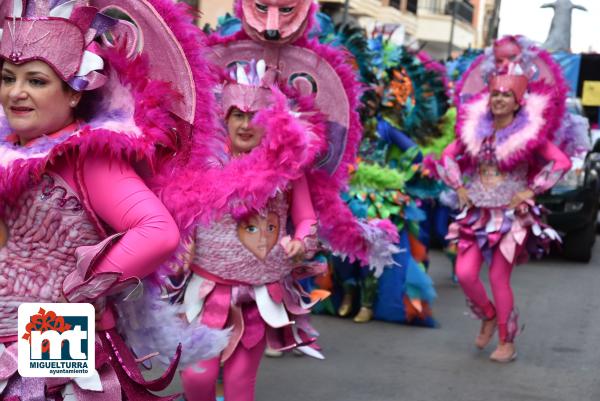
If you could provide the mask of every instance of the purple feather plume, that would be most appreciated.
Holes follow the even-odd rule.
[[[116,308],[119,315],[118,326],[120,333],[124,335],[128,345],[132,348],[137,357],[143,357],[157,352],[160,354],[155,358],[162,364],[168,366],[171,358],[175,355],[178,346],[182,344],[182,353],[180,361],[180,368],[184,368],[198,361],[215,357],[225,348],[229,340],[229,330],[219,330],[210,328],[197,322],[189,323],[185,320],[183,306],[179,304],[172,304],[166,300],[161,298],[160,289],[149,280],[144,280],[144,294],[135,300],[127,300],[116,303]]]

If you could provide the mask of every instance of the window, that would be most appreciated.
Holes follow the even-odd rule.
[[[418,0],[408,0],[407,3],[407,11],[414,14],[417,14],[418,4]]]

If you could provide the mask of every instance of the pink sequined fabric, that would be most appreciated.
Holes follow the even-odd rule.
[[[286,228],[288,217],[288,200],[285,194],[280,193],[256,216],[245,220],[253,223],[250,231],[256,234],[265,228],[264,220],[268,221],[272,237],[265,233],[266,240],[258,247],[242,232],[249,227],[247,223],[235,221],[231,216],[227,216],[207,229],[199,226],[196,231],[195,255],[191,265],[201,268],[193,272],[201,278],[201,285],[191,293],[185,292],[192,304],[199,303],[198,314],[202,323],[214,328],[232,327],[232,334],[228,345],[222,355],[222,360],[226,360],[240,343],[249,349],[265,336],[269,345],[275,349],[287,349],[312,342],[317,334],[310,324],[308,316],[314,304],[295,278],[297,273],[303,277],[314,275],[315,271],[301,262],[288,259],[280,242],[288,234]],[[315,251],[315,235],[309,235],[303,239],[309,254]],[[276,325],[269,311],[273,308],[278,309],[287,317],[285,323],[275,318]],[[262,291],[266,298],[258,295]]]
[[[0,257],[0,337],[17,335],[17,311],[19,304],[33,300],[40,302],[57,302],[61,296],[61,286],[66,276],[76,268],[75,249],[81,246],[97,244],[100,239],[94,227],[89,221],[80,201],[73,190],[58,176],[46,174],[40,183],[22,194],[14,206],[6,206],[3,223],[8,237],[1,242]]]
[[[501,207],[509,205],[513,197],[519,192],[528,189],[528,178],[527,180],[528,169],[526,164],[522,164],[509,172],[503,173],[493,164],[486,164],[482,163],[475,174],[473,175],[473,179],[467,186],[469,196],[474,205],[478,207],[492,208]],[[489,177],[495,174],[495,177]]]
[[[267,244],[267,249],[261,249],[267,255],[262,259],[252,252],[250,244],[244,244],[240,238],[240,224],[228,215],[208,228],[200,227],[196,230],[196,252],[192,263],[217,276],[224,279],[254,285],[276,282],[290,273],[296,264],[286,257],[283,248],[278,244],[285,235],[288,215],[288,203],[285,195],[280,194],[269,203],[268,207],[259,214],[259,218],[277,215],[278,229],[276,240]]]

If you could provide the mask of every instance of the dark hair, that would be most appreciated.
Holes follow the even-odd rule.
[[[94,115],[99,109],[101,107],[102,99],[102,89],[101,88],[93,90],[81,92],[82,96],[79,103],[75,108],[74,113],[75,118],[87,121],[91,120]]]
[[[74,90],[70,87],[70,86],[66,81],[62,80],[62,87],[64,92],[67,93]]]

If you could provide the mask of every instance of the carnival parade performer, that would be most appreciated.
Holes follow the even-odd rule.
[[[183,299],[187,318],[191,322],[199,320],[205,325],[218,329],[232,327],[232,334],[228,345],[220,356],[186,369],[181,376],[187,400],[214,400],[216,383],[222,362],[225,398],[229,400],[253,400],[258,368],[267,342],[272,349],[283,350],[296,347],[314,356],[322,356],[306,345],[314,340],[315,333],[307,320],[311,305],[297,280],[309,272],[301,262],[316,251],[316,218],[303,169],[313,164],[321,134],[312,130],[324,128],[299,120],[288,108],[288,99],[280,93],[272,94],[271,86],[274,75],[266,73],[266,64],[262,61],[235,67],[222,89],[223,114],[227,133],[224,144],[226,152],[204,165],[205,173],[195,171],[193,166],[203,165],[201,159],[191,158],[187,173],[162,189],[163,200],[174,209],[175,217],[182,216],[176,205],[178,195],[190,195],[181,191],[185,184],[193,183],[196,200],[203,199],[194,210],[200,214],[190,227],[185,249],[189,251],[189,257],[184,255],[191,277],[188,281]],[[212,185],[226,186],[233,180],[240,180],[239,189],[250,187],[249,191],[276,193],[263,207],[240,214],[235,213],[235,202],[227,202],[220,207],[211,198],[221,191]],[[280,180],[277,191],[273,192],[261,180]],[[293,231],[288,225],[289,216],[293,224]]]
[[[172,212],[187,244],[198,237],[205,239],[192,247],[197,253],[190,263],[199,266],[185,290],[195,306],[188,311],[189,315],[221,327],[235,322],[230,345],[222,355],[229,367],[225,396],[229,400],[254,400],[254,381],[265,339],[276,349],[295,347],[315,356],[321,356],[313,349],[302,345],[312,342],[312,330],[303,318],[310,306],[290,272],[298,263],[285,258],[285,248],[299,246],[302,238],[311,239],[315,234],[332,250],[368,265],[382,268],[391,263],[392,242],[398,239],[395,227],[388,221],[375,220],[368,222],[356,219],[340,197],[340,190],[347,183],[349,167],[354,163],[361,129],[356,109],[358,85],[343,53],[307,39],[306,32],[318,7],[311,0],[299,0],[293,3],[270,0],[264,3],[267,12],[260,11],[255,2],[243,0],[235,4],[244,29],[228,37],[212,36],[212,61],[225,70],[231,65],[252,66],[252,72],[236,69],[236,85],[225,85],[222,94],[223,110],[229,111],[231,105],[249,105],[240,110],[259,110],[252,123],[264,129],[262,140],[248,155],[219,158],[219,146],[207,146],[220,127],[199,127],[194,133],[187,163],[180,163],[157,179],[157,190],[165,204]],[[287,230],[282,216],[288,216],[287,206],[277,210],[291,190],[292,218],[297,207],[304,205],[304,218],[296,219],[291,241],[280,236]],[[213,397],[217,362],[213,360],[205,376],[211,385],[197,392],[186,389],[187,397]],[[265,232],[265,228],[271,230],[267,240],[252,253],[248,234]],[[256,87],[255,75],[280,88],[271,96],[265,96],[266,87]],[[184,382],[192,386],[199,373],[189,370],[184,373]],[[255,134],[247,131],[241,133],[245,141],[255,140]],[[236,251],[223,254],[225,238]],[[222,227],[222,236],[206,234]],[[227,118],[230,124],[238,113],[234,110]],[[315,213],[308,213],[311,202]],[[233,104],[227,99],[237,99]]]
[[[147,41],[144,47],[138,45],[134,25],[100,13],[98,7],[109,7],[111,2],[77,1],[14,0],[0,2],[3,25],[0,53],[2,64],[0,95],[3,111],[0,117],[0,186],[2,239],[0,247],[0,398],[9,400],[52,399],[145,400],[174,398],[156,396],[149,392],[165,389],[174,375],[179,353],[164,376],[147,382],[140,373],[136,359],[116,330],[113,303],[107,297],[138,286],[141,279],[154,271],[179,245],[179,231],[168,211],[140,177],[133,166],[138,163],[152,167],[156,144],[171,146],[171,133],[190,119],[183,101],[187,95],[166,83],[172,73],[152,57],[168,50],[174,57],[168,61],[175,69],[188,62],[176,37],[190,31],[180,25],[190,19],[168,0],[119,2],[119,9],[144,27]],[[17,372],[17,340],[17,309],[22,302],[94,302],[97,314],[96,363],[94,376],[88,379],[50,379],[21,377]],[[198,334],[205,342],[214,339],[211,329]],[[175,36],[165,21],[170,19],[179,30]],[[210,357],[220,350],[215,349],[201,357]],[[119,41],[109,42],[108,32]]]
[[[427,110],[444,108],[445,95],[439,108],[432,86],[435,80],[409,50],[395,45],[379,36],[369,41],[364,30],[351,24],[335,26],[329,17],[323,14],[317,14],[319,25],[313,29],[313,34],[320,42],[342,47],[352,55],[350,62],[360,74],[360,79],[369,89],[362,96],[361,118],[363,125],[363,135],[356,164],[352,169],[349,188],[342,195],[355,215],[363,219],[387,218],[397,226],[400,242],[396,244],[401,251],[394,255],[394,263],[378,271],[370,271],[342,258],[333,257],[328,279],[317,279],[308,286],[324,285],[333,295],[316,309],[343,316],[354,316],[354,322],[363,323],[375,319],[430,326],[435,326],[429,305],[435,296],[432,282],[425,272],[427,249],[422,240],[427,232],[420,230],[419,222],[425,220],[425,214],[418,208],[422,203],[411,195],[408,183],[414,181],[417,165],[422,159],[418,145],[405,132],[421,134],[421,139],[428,139],[427,128],[436,117]],[[435,88],[444,93],[442,82]],[[407,129],[403,133],[400,127],[404,122]]]
[[[225,68],[235,62],[248,63],[252,60],[264,59],[268,68],[277,71],[277,80],[297,93],[314,99],[314,108],[324,119],[327,149],[323,149],[314,167],[305,173],[319,224],[319,238],[323,239],[329,249],[371,268],[378,269],[391,262],[391,249],[386,249],[388,231],[389,225],[380,221],[370,224],[355,218],[340,196],[349,179],[349,166],[354,165],[362,128],[357,110],[360,86],[347,53],[309,37],[309,32],[314,25],[318,7],[317,3],[310,0],[266,0],[259,4],[250,0],[237,0],[234,5],[237,17],[241,20],[242,30],[224,37],[217,32],[209,37],[212,53],[211,60],[220,67]]]
[[[514,340],[519,331],[518,316],[514,303],[510,280],[513,267],[531,254],[540,255],[547,250],[551,241],[559,239],[558,234],[542,222],[542,209],[534,203],[534,196],[551,188],[570,167],[570,160],[551,140],[560,123],[564,103],[560,100],[564,95],[559,86],[552,86],[541,80],[530,81],[525,68],[515,62],[497,66],[496,74],[490,74],[488,87],[460,104],[457,125],[457,139],[444,151],[437,172],[446,183],[456,190],[462,211],[449,228],[448,239],[458,244],[456,271],[459,282],[476,317],[482,320],[481,330],[474,343],[480,350],[487,346],[498,328],[499,344],[490,357],[493,361],[510,362],[517,356]],[[479,277],[481,266],[484,261],[489,264],[489,276],[494,302],[490,301]]]

